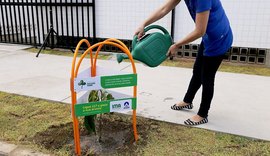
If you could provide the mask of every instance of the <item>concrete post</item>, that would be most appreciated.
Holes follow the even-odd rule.
[[[266,56],[265,65],[268,67],[270,67],[270,50],[269,48],[266,52]]]

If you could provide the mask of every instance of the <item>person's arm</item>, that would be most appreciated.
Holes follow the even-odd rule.
[[[210,11],[208,11],[210,10],[199,13],[196,14],[195,25],[195,29],[189,34],[186,37],[172,45],[168,51],[167,55],[172,55],[176,53],[177,49],[181,46],[189,43],[196,40],[197,39],[203,36],[206,32],[208,22]]]
[[[144,32],[144,28],[149,25],[157,21],[163,17],[167,14],[173,9],[175,8],[175,6],[182,0],[168,0],[167,2],[151,14],[141,25],[135,33],[136,36],[137,34],[139,39],[140,38],[143,36]]]

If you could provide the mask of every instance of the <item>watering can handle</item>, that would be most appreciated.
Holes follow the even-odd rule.
[[[164,34],[169,34],[169,32],[164,28],[158,25],[151,25],[147,27],[143,30],[146,32],[152,29],[157,29],[161,30]]]
[[[161,30],[164,34],[169,34],[169,32],[164,28],[158,25],[151,25],[149,26],[145,28],[144,27],[144,32],[146,32],[152,29],[157,29]],[[138,37],[136,34],[133,39],[132,46],[132,48],[134,48],[138,41]]]

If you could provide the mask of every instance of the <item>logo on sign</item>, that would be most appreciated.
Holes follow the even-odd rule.
[[[130,105],[129,102],[125,102],[124,105],[124,109],[130,109]]]
[[[113,104],[112,107],[114,109],[120,109],[121,108],[121,104]]]
[[[110,111],[112,112],[116,111],[115,112],[126,110],[130,110],[132,107],[132,101],[130,99],[126,99],[124,100],[114,101],[110,102]]]
[[[86,82],[82,80],[77,84],[82,87],[80,88],[83,89],[83,86],[86,85]]]

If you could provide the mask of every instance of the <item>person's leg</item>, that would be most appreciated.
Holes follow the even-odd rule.
[[[198,112],[197,115],[196,115],[189,119],[184,122],[187,125],[197,125],[207,123],[208,121],[207,116],[208,118],[208,113],[213,96],[214,92],[214,87],[215,75],[222,61],[224,56],[222,55],[223,56],[211,57],[203,57],[202,72],[201,83],[202,81],[202,97],[200,107]]]
[[[180,102],[176,104],[171,107],[174,110],[180,110],[184,108],[188,109],[192,109],[193,107],[192,102],[197,92],[201,85],[201,79],[203,55],[204,47],[203,42],[202,42],[199,48],[197,56],[195,62],[193,66],[193,74],[188,87],[187,91],[183,100],[183,101]]]
[[[203,54],[204,48],[203,43],[201,43],[196,60],[193,67],[193,74],[188,87],[187,91],[183,100],[186,103],[192,103],[195,96],[197,92],[201,85],[201,78],[202,70],[203,58]]]
[[[222,55],[223,56],[209,57],[203,56],[202,76],[202,97],[199,112],[198,110],[198,115],[203,118],[205,118],[208,116],[208,112],[210,108],[210,106],[214,93],[214,86],[215,76],[218,69],[222,61],[224,56]]]

